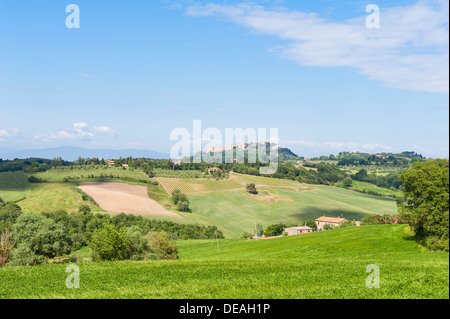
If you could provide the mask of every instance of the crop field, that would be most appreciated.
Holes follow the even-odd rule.
[[[6,202],[12,202],[21,200],[25,198],[26,196],[26,192],[24,191],[4,191],[0,190],[0,198],[1,198]]]
[[[245,188],[247,183],[255,183],[256,187],[269,187],[292,188],[309,188],[304,185],[294,181],[247,175],[233,173],[230,178],[221,180],[207,179],[193,179],[171,178],[157,178],[158,182],[161,184],[168,194],[171,194],[175,189],[179,189],[182,192],[189,195],[194,194],[220,192],[241,190]]]
[[[305,220],[317,218],[324,215],[335,217],[343,216],[348,219],[360,220],[367,214],[388,214],[392,215],[397,213],[397,208],[395,200],[386,198],[362,194],[354,191],[328,186],[314,185],[313,190],[301,190],[274,188],[268,188],[260,192],[263,198],[259,198],[244,191],[210,193],[204,194],[188,195],[194,215],[199,216],[208,223],[216,225],[222,230],[226,238],[239,238],[243,232],[254,233],[255,223],[261,224],[264,228],[271,224],[279,223],[300,225]],[[274,196],[276,200],[272,202],[265,200],[269,196]]]
[[[155,175],[155,177],[172,178],[188,178],[186,179],[193,178],[199,178],[203,177],[203,173],[199,171],[187,170],[174,170],[157,168],[152,171]]]
[[[105,212],[95,205],[88,201],[83,201],[81,194],[72,189],[73,185],[60,183],[43,183],[34,185],[25,191],[26,198],[18,203],[24,212],[49,212],[62,209],[70,213],[77,212],[80,205],[85,205],[90,206],[92,212]]]
[[[149,181],[147,174],[140,170],[116,168],[117,167],[106,167],[98,166],[93,168],[85,167],[81,168],[77,167],[61,169],[61,168],[49,170],[45,172],[35,173],[33,175],[48,182],[63,182],[65,178],[69,178],[72,181],[94,181],[92,180],[101,181],[103,176],[106,179],[112,176],[115,178],[119,178],[138,181],[141,180]],[[94,178],[91,177],[93,174]]]
[[[383,196],[392,196],[399,195],[401,192],[397,190],[397,191],[385,188],[382,188],[370,183],[359,181],[353,181],[351,186],[350,189],[355,189],[360,191],[373,192]]]
[[[17,171],[15,172],[1,172],[0,175],[0,191],[15,191],[24,190],[28,188],[30,184],[28,181],[28,175],[21,171]]]
[[[167,210],[161,205],[155,201],[149,198],[147,187],[138,185],[130,185],[123,183],[102,183],[95,182],[91,183],[83,183],[78,187],[93,198],[101,208],[110,213],[116,214],[121,213],[138,215],[156,215],[177,217],[179,218],[182,216]]]
[[[186,298],[201,299],[275,299],[279,298],[292,299],[319,298],[344,299],[390,299],[449,298],[449,253],[426,252],[404,233],[405,225],[378,225],[374,226],[353,227],[267,240],[250,241],[243,239],[219,239],[220,253],[214,240],[184,241],[177,242],[180,259],[173,261],[137,261],[90,263],[77,264],[80,268],[80,289],[70,289],[66,288],[66,265],[50,265],[27,267],[9,267],[0,269],[0,298],[125,298],[182,299]],[[366,283],[369,273],[365,272],[368,265],[377,265],[380,270],[380,288],[368,288]]]

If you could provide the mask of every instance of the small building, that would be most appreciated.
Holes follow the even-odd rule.
[[[129,168],[129,165],[127,164],[122,164],[122,167],[127,168]]]
[[[325,225],[327,224],[331,225],[335,227],[339,227],[341,224],[341,223],[345,221],[345,222],[348,221],[347,219],[338,217],[337,218],[333,217],[329,217],[323,216],[316,219],[315,222],[317,226],[317,230],[321,231],[323,230]]]
[[[114,167],[115,165],[114,160],[106,160],[106,163],[108,167]]]
[[[210,173],[216,171],[220,171],[222,170],[216,167],[211,167],[213,168],[208,168],[208,172]]]
[[[292,227],[286,228],[285,227],[284,232],[286,232],[288,236],[309,233],[313,232],[313,229],[307,226],[300,226],[298,227]]]

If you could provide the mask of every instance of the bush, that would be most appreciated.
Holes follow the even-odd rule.
[[[254,183],[250,183],[246,185],[246,189],[248,193],[252,194],[256,194],[258,193],[256,187]]]
[[[127,237],[127,232],[125,228],[115,229],[115,227],[110,224],[105,224],[103,228],[95,230],[92,235],[91,242],[90,240],[91,255],[94,261],[111,261],[124,260],[129,258],[131,254],[131,244]]]
[[[272,224],[274,225],[269,225],[264,232],[265,235],[270,236],[278,236],[282,234],[283,230],[283,224]]]
[[[179,201],[177,205],[177,209],[182,212],[190,212],[189,202],[183,201]]]
[[[150,246],[155,252],[157,254],[163,259],[178,259],[178,251],[175,242],[170,240],[166,232],[154,232],[149,235],[148,240]]]
[[[241,238],[247,239],[253,236],[254,235],[247,232],[243,232],[243,235],[242,233]]]
[[[146,239],[144,230],[138,226],[133,226],[127,229],[127,239],[130,244],[130,260],[142,260],[147,259],[149,254],[154,254],[154,251],[150,248],[147,237]]]

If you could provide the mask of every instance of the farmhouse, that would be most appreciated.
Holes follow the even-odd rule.
[[[208,172],[212,173],[210,172],[214,171],[220,171],[222,170],[216,167],[211,167],[213,168],[208,168]]]
[[[307,226],[301,226],[299,227],[292,227],[286,228],[285,227],[284,232],[286,232],[288,236],[301,234],[308,233],[312,232],[313,230],[313,229]]]
[[[340,223],[348,221],[348,220],[344,218],[338,218],[322,216],[316,219],[315,222],[317,226],[317,230],[321,231],[323,230],[325,225],[328,224],[333,226],[338,227],[342,224]]]
[[[106,162],[108,167],[112,167],[116,165],[115,164],[113,160],[107,160]]]

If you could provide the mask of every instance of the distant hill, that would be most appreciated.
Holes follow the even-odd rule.
[[[212,147],[205,151],[196,153],[191,159],[199,160],[201,158],[205,159],[205,155],[209,155],[208,152],[215,152],[220,155],[215,157],[211,156],[211,160],[215,162],[220,160],[221,156],[224,163],[225,161],[224,159],[230,156],[239,161],[243,161],[242,157],[238,156],[239,151],[244,151],[243,155],[245,159],[249,159],[249,152],[251,157],[255,155],[258,160],[258,144],[253,142],[248,143],[243,143],[232,145],[224,146]],[[268,143],[264,143],[269,156],[269,150],[272,149],[277,148],[278,154],[278,162],[284,162],[292,160],[297,161],[303,158],[294,153],[288,148],[280,148],[275,144]]]
[[[51,148],[27,150],[0,149],[0,158],[4,160],[11,160],[17,158],[21,159],[30,158],[40,158],[51,159],[57,157],[61,157],[67,161],[76,161],[80,156],[86,158],[93,158],[95,157],[107,159],[116,159],[120,157],[146,158],[163,159],[169,159],[170,155],[150,150],[144,150],[128,149],[124,150],[102,149],[87,149],[75,147],[64,146],[64,147]]]

